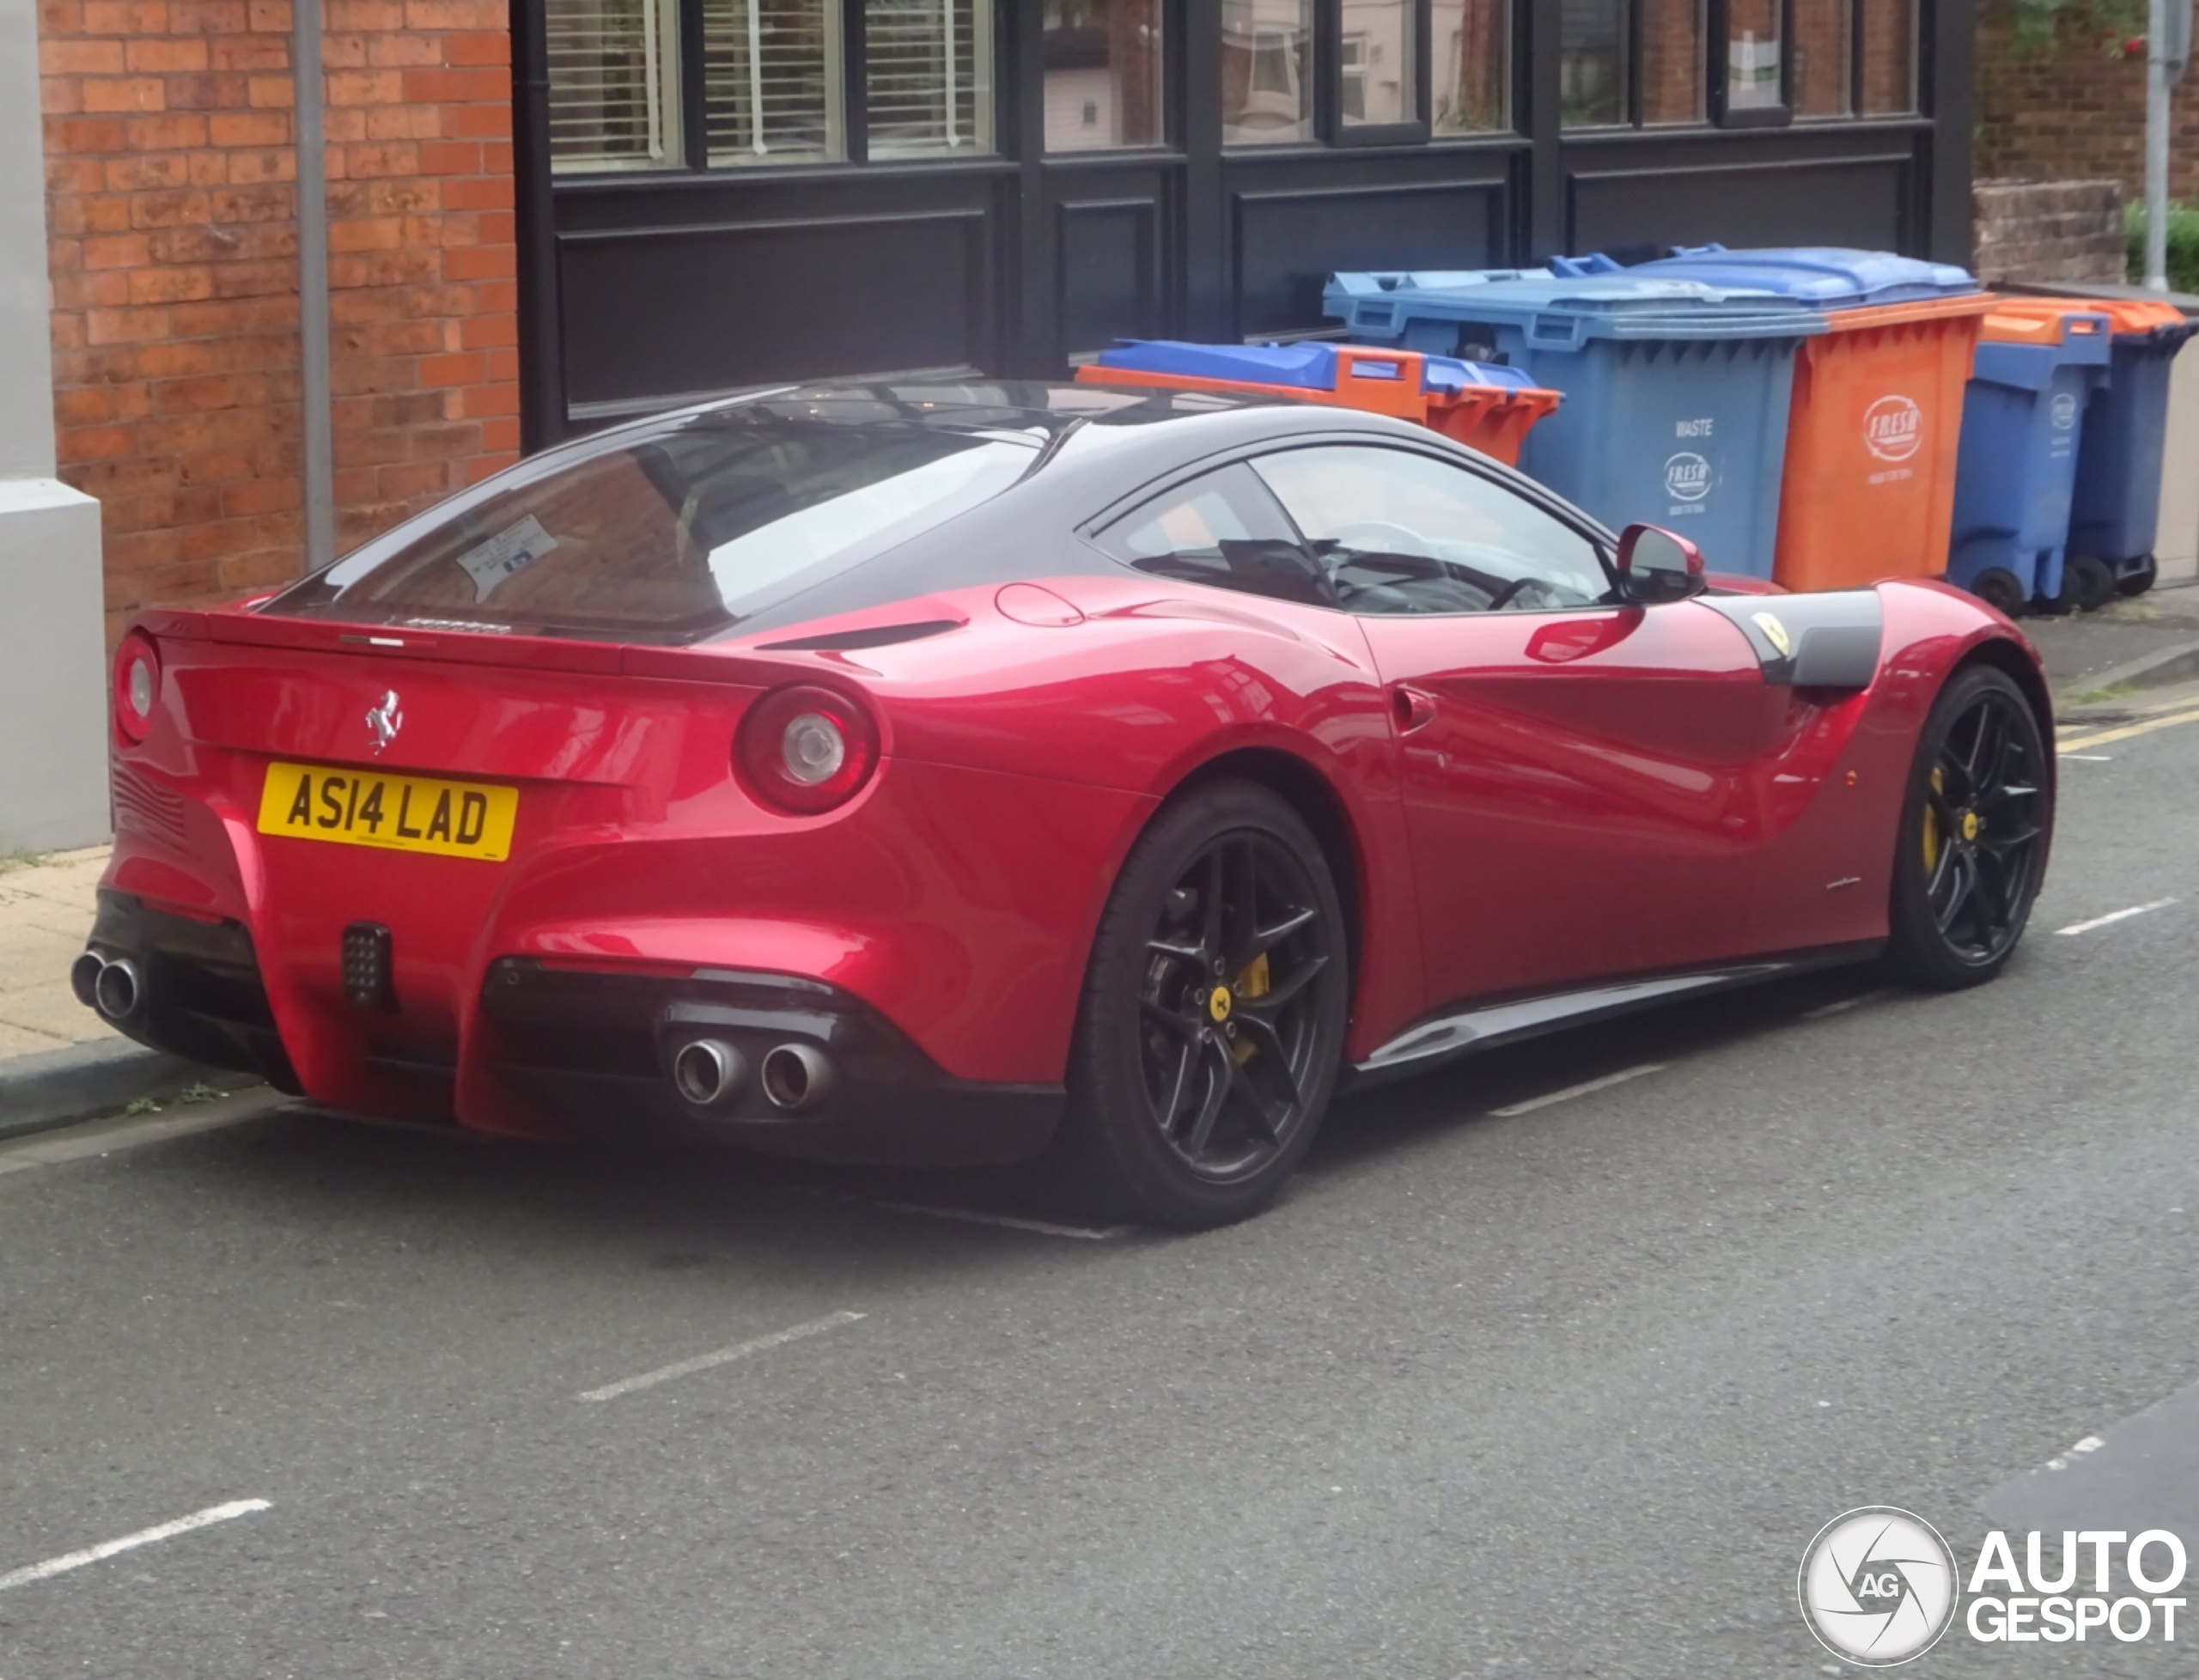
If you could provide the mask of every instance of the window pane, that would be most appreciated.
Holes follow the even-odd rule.
[[[1417,70],[1412,0],[1342,0],[1341,70],[1341,119],[1346,125],[1397,124],[1417,119]]]
[[[1727,47],[1727,110],[1736,111],[1779,107],[1782,102],[1781,82],[1780,0],[1727,0],[1728,38]]]
[[[1154,575],[1310,605],[1334,606],[1337,599],[1269,491],[1246,467],[1238,464],[1191,482],[1144,505],[1100,535],[1099,543],[1108,553],[1134,568]]]
[[[1916,109],[1916,54],[1915,0],[1867,0],[1863,31],[1863,111],[1869,114],[1906,114]]]
[[[1627,0],[1560,0],[1561,120],[1565,126],[1608,125],[1628,121],[1625,83],[1627,70]]]
[[[1602,600],[1611,587],[1589,539],[1507,487],[1467,469],[1402,449],[1343,446],[1288,450],[1259,458],[1253,465],[1294,520],[1346,608],[1362,614],[1448,613],[1578,607]]]
[[[1313,0],[1224,0],[1221,64],[1223,138],[1229,144],[1300,142],[1313,138]]]
[[[547,0],[545,26],[549,85],[551,152],[553,172],[573,173],[656,167],[677,161],[679,151],[673,0]]]
[[[1852,48],[1852,0],[1794,0],[1794,105],[1799,116],[1837,117],[1849,115]]]
[[[1509,94],[1508,0],[1434,0],[1431,18],[1433,128],[1437,134],[1481,132],[1510,128]]]
[[[1647,125],[1702,122],[1705,114],[1704,40],[1706,37],[1705,0],[1644,0],[1642,119]]]
[[[844,155],[840,113],[841,61],[837,0],[703,0],[708,155],[710,164],[770,163],[824,160]]]
[[[1160,16],[1160,0],[1046,0],[1044,43],[1045,150],[1055,152],[1154,145],[1163,143]]]
[[[868,152],[874,158],[987,153],[992,147],[992,21],[990,0],[868,0],[864,9]]]

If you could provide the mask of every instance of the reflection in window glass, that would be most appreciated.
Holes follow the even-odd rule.
[[[1605,599],[1611,584],[1589,539],[1505,486],[1465,468],[1402,449],[1342,446],[1291,449],[1261,457],[1253,465],[1302,533],[1343,606],[1361,614],[1453,613],[1500,610],[1546,610],[1587,606]]]
[[[1916,28],[1915,0],[1869,0],[1864,15],[1862,109],[1866,114],[1907,114],[1916,109]]]
[[[844,156],[840,107],[841,61],[837,0],[702,0],[708,155],[711,165],[821,161]]]
[[[1705,114],[1705,82],[1703,57],[1705,0],[1643,0],[1642,84],[1640,100],[1642,121],[1646,125],[1702,122]]]
[[[1341,118],[1345,125],[1397,124],[1417,119],[1417,62],[1414,35],[1415,6],[1412,0],[1342,0],[1342,33],[1340,61]]]
[[[1313,138],[1313,0],[1224,0],[1221,52],[1223,136],[1226,144],[1301,143]]]
[[[1509,128],[1509,0],[1433,0],[1431,9],[1432,126],[1436,134],[1476,133]]]
[[[676,22],[673,0],[547,0],[545,19],[548,65],[550,146],[554,173],[586,173],[659,167],[679,161]]]
[[[1628,121],[1626,91],[1628,0],[1560,0],[1560,65],[1561,120],[1565,126],[1610,125]]]
[[[1849,114],[1853,0],[1794,0],[1794,98],[1796,114],[1806,117],[1837,117]]]
[[[1776,107],[1782,104],[1780,17],[1781,0],[1727,0],[1728,38],[1727,46],[1726,108],[1730,112]]]
[[[1337,606],[1334,592],[1307,552],[1272,496],[1246,466],[1234,465],[1169,492],[1136,511],[1100,536],[1100,545],[1110,554],[1140,570],[1167,577],[1314,606]]]
[[[989,0],[868,0],[865,6],[866,102],[869,153],[874,159],[981,153],[992,149],[992,13]]]
[[[1157,145],[1162,143],[1160,0],[1045,0],[1044,41],[1045,148],[1053,152]]]

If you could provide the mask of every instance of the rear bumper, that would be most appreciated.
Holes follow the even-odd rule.
[[[717,1137],[774,1153],[817,1160],[906,1165],[992,1165],[1031,1158],[1046,1147],[1066,1105],[1063,1087],[972,1081],[952,1077],[879,1012],[838,986],[801,977],[701,967],[681,976],[503,956],[486,966],[471,1030],[456,1054],[377,1044],[369,1009],[346,1032],[362,1045],[359,1102],[336,1105],[383,1110],[373,1093],[402,1091],[407,1114],[474,1112],[457,1094],[493,1090],[490,1108],[522,1123],[502,1129]],[[137,1008],[113,1025],[143,1044],[214,1065],[256,1072],[293,1094],[303,1088],[277,1026],[249,930],[235,919],[181,916],[105,888],[89,948],[105,959],[130,958],[144,977]],[[704,1106],[683,1099],[671,1075],[680,1047],[704,1038],[733,1049],[746,1075],[719,1101]],[[798,1112],[768,1097],[761,1072],[771,1052],[794,1045],[815,1052],[831,1070],[830,1090]]]

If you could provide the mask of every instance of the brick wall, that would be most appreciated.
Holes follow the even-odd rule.
[[[2146,71],[2143,58],[2114,55],[2097,19],[2079,15],[2064,19],[2051,57],[2019,59],[2010,45],[2011,0],[1985,0],[1978,39],[1977,173],[1980,176],[2040,180],[2113,180],[2134,198],[2142,191]],[[2176,89],[2171,156],[2172,198],[2187,203],[2199,201],[2199,76]]]
[[[1974,266],[1980,278],[1989,285],[2006,281],[2092,284],[2117,283],[2123,279],[2126,265],[2122,191],[2115,181],[2022,182],[1980,180],[1974,188]]]
[[[137,606],[203,603],[296,576],[302,557],[297,262],[288,0],[40,0],[60,476],[102,502],[110,636]],[[326,0],[325,16],[336,477],[339,551],[516,456],[518,410],[508,21],[501,0]]]

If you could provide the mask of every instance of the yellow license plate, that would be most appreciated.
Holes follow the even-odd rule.
[[[359,770],[276,763],[268,767],[257,824],[259,833],[494,861],[508,858],[518,805],[517,789]]]

